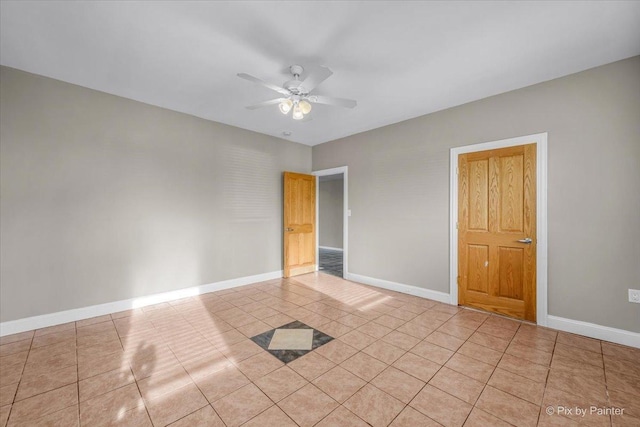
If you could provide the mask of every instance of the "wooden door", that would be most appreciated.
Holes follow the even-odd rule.
[[[478,308],[525,320],[536,322],[536,143],[520,146],[463,154],[458,157],[458,270],[459,304]]]
[[[288,172],[284,172],[284,277],[288,277],[316,271],[316,176]]]

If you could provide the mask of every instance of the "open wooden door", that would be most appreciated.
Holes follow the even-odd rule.
[[[316,271],[316,180],[315,176],[284,171],[284,278]]]
[[[458,264],[459,304],[471,306],[525,320],[536,322],[536,143],[514,147],[462,154],[458,160]]]

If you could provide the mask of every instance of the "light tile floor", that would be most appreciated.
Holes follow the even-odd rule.
[[[323,274],[311,274],[288,280],[275,280],[10,336],[0,340],[0,427],[21,425],[92,426],[294,426],[489,426],[640,425],[640,350],[560,332],[402,294],[356,284]],[[248,338],[293,321],[297,320],[338,338],[286,365]],[[590,414],[590,406],[624,408],[624,416]],[[558,407],[571,409],[573,413],[558,414]],[[586,416],[576,415],[576,408],[588,410]],[[547,416],[548,406],[555,412]]]

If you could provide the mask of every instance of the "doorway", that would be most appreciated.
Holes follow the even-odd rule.
[[[287,278],[316,271],[317,267],[317,244],[316,221],[317,213],[313,206],[317,207],[316,188],[317,180],[316,176],[284,171],[283,178],[284,183],[283,200],[283,277]]]
[[[317,217],[317,264],[319,272],[343,278],[346,277],[348,261],[348,226],[347,222],[349,213],[348,206],[348,197],[347,190],[348,186],[347,167],[342,167],[313,172],[317,179],[318,194],[316,207]]]
[[[452,304],[469,306],[546,325],[547,316],[546,149],[547,137],[546,133],[451,149],[451,244],[450,287]]]
[[[535,157],[535,143],[525,145],[461,154],[458,158],[458,192],[459,196],[458,217],[458,274],[459,304],[497,313],[523,320],[535,322],[535,272],[536,262]]]

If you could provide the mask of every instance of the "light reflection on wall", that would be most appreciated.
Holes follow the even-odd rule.
[[[281,179],[275,163],[274,155],[257,149],[235,145],[229,145],[224,148],[224,172],[221,177],[225,182],[223,193],[224,207],[233,222],[260,222],[278,220],[277,216],[280,202],[279,193],[274,191]]]

